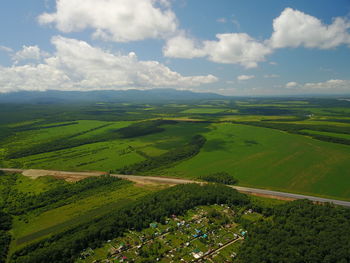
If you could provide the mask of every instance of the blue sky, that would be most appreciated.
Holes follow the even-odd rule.
[[[343,94],[350,94],[350,2],[346,0],[295,0],[291,1],[277,0],[221,0],[217,1],[207,0],[36,0],[32,1],[14,0],[3,0],[0,12],[0,92],[9,92],[23,90],[75,90],[173,88],[233,95]]]

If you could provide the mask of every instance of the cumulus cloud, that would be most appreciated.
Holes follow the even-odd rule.
[[[350,27],[350,22],[346,19],[339,17],[333,20],[332,24],[328,25],[323,24],[318,18],[312,16],[291,8],[287,8],[280,14],[281,15],[273,20],[273,33],[270,40],[270,43],[273,48],[295,47],[303,46],[309,48],[314,48],[327,49],[336,47],[343,44],[350,44],[350,35],[348,31]]]
[[[332,79],[322,82],[312,82],[306,83],[288,82],[285,86],[286,88],[293,89],[298,92],[301,93],[332,93],[349,92],[350,90],[350,80]]]
[[[195,43],[195,41],[183,35],[170,39],[167,43],[163,51],[164,55],[170,57],[183,58],[204,57],[208,57],[209,60],[217,63],[232,64],[240,64],[247,68],[252,68],[257,67],[258,62],[264,61],[266,55],[270,54],[272,50],[264,44],[254,39],[247,34],[243,33],[230,33],[226,34],[217,34],[218,41],[203,41],[200,43]]]
[[[255,76],[253,75],[241,75],[237,77],[237,80],[242,81],[249,80],[255,78]]]
[[[298,86],[298,83],[296,82],[289,82],[285,85],[287,89],[288,88],[293,88]]]
[[[38,46],[23,46],[22,50],[21,50],[17,52],[12,56],[12,60],[16,63],[27,60],[39,60],[43,57],[48,56],[48,53],[44,52],[42,52]]]
[[[350,25],[350,21],[345,18],[334,18],[330,25],[324,25],[320,19],[291,8],[286,8],[273,22],[273,32],[270,38],[262,41],[257,40],[245,33],[236,33],[216,34],[217,40],[209,41],[199,41],[193,38],[188,37],[182,33],[175,37],[169,39],[163,49],[163,54],[168,57],[181,58],[186,58],[205,57],[212,62],[228,64],[239,64],[247,68],[252,68],[257,67],[258,63],[266,60],[266,57],[275,51],[276,49],[289,47],[294,48],[301,47],[327,49],[333,48],[343,44],[350,44],[350,36],[349,32]],[[227,19],[219,18],[216,22],[225,22]],[[272,65],[277,65],[277,62],[268,62]]]
[[[182,33],[170,39],[169,39],[163,49],[163,54],[168,57],[181,58],[188,58],[188,59],[196,57],[202,57],[206,55],[206,53],[204,49],[199,45],[202,45],[192,38],[186,37],[184,33]]]
[[[109,41],[124,42],[140,40],[148,38],[153,38],[164,37],[176,31],[177,27],[177,20],[175,14],[171,11],[169,0],[76,0],[56,0],[56,13],[43,13],[38,18],[39,24],[54,24],[58,30],[65,33],[74,32],[78,32],[87,29],[94,29],[93,37]]]
[[[271,49],[266,46],[258,41],[254,39],[247,34],[243,33],[232,33],[228,34],[217,34],[218,41],[204,41],[204,49],[207,53],[209,60],[219,63],[232,64],[240,64],[247,68],[257,67],[257,63],[265,60],[265,56],[271,53]]]
[[[114,54],[92,46],[85,42],[58,36],[52,39],[52,43],[56,49],[55,55],[45,58],[43,63],[39,63],[35,65],[29,65],[6,67],[0,67],[0,92],[6,92],[20,90],[46,90],[50,89],[69,90],[86,90],[111,89],[144,88],[169,87],[192,87],[215,82],[219,79],[212,75],[202,76],[184,76],[171,70],[164,65],[156,61],[142,61],[137,58],[136,54],[132,52],[127,55],[118,54]]]
[[[323,82],[309,83],[305,83],[303,86],[304,89],[323,90],[340,90],[338,89],[350,91],[350,81],[348,80],[333,79]]]

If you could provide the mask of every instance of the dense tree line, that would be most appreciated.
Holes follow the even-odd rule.
[[[11,240],[11,236],[8,232],[11,228],[12,223],[12,219],[11,216],[4,212],[0,210],[0,263],[4,263],[6,261],[8,250]]]
[[[192,157],[198,154],[200,150],[204,145],[206,141],[205,137],[201,135],[195,135],[190,142],[184,145],[180,146],[165,153],[155,157],[151,157],[141,162],[134,164],[122,168],[117,172],[124,174],[136,174],[142,172],[149,171],[158,168],[171,165],[176,162],[178,162]]]
[[[244,108],[240,108],[239,111],[241,114],[252,115],[265,115],[267,116],[272,115],[270,116],[279,115],[293,115],[294,113],[294,112],[288,109],[276,107],[270,106],[272,107],[254,107]]]
[[[199,205],[224,204],[239,206],[249,205],[250,200],[244,195],[239,193],[235,190],[226,186],[213,184],[202,186],[195,184],[188,184],[186,185],[180,185],[151,194],[126,206],[103,217],[81,225],[75,228],[21,249],[12,255],[11,262],[21,263],[44,262],[64,262],[66,263],[73,262],[83,249],[89,247],[94,248],[100,246],[107,240],[112,239],[123,234],[128,229],[135,229],[140,230],[148,227],[150,223],[156,221],[164,223],[167,217],[173,214],[179,215],[192,208]]]
[[[42,212],[57,207],[65,205],[79,199],[93,194],[97,191],[105,191],[114,190],[117,188],[129,183],[128,181],[125,181],[115,177],[107,176],[92,177],[73,183],[62,183],[51,189],[36,195],[20,192],[14,186],[17,179],[16,175],[6,175],[2,177],[1,183],[6,183],[7,187],[0,190],[0,193],[3,200],[0,204],[0,208],[4,209],[9,213],[15,215],[21,215],[33,210],[39,210]]]
[[[303,130],[311,130],[315,131],[326,132],[346,134],[350,134],[348,127],[344,126],[337,126],[315,125],[301,124],[283,123],[261,122],[234,122],[237,123],[274,129],[285,131],[291,133],[310,136],[315,139],[323,141],[343,144],[350,145],[350,140],[348,139],[342,138],[323,135],[314,134],[310,134],[302,131]]]
[[[200,179],[208,182],[212,182],[224,184],[229,185],[233,185],[238,183],[238,180],[226,172],[216,172],[218,173],[207,174],[209,175],[204,175],[200,176]]]
[[[148,121],[140,122],[132,124],[127,127],[115,130],[109,130],[99,134],[90,137],[76,138],[80,136],[99,129],[104,128],[111,125],[111,123],[101,125],[97,127],[71,135],[54,139],[52,141],[40,143],[31,146],[27,148],[9,150],[9,151],[6,155],[6,159],[15,159],[37,154],[50,152],[67,149],[83,145],[113,140],[120,138],[129,138],[141,136],[164,131],[164,128],[159,127],[162,125],[169,124],[174,124],[178,123],[174,121],[160,120],[155,120],[153,121]]]
[[[161,132],[165,130],[165,129],[159,126],[163,125],[172,124],[176,124],[177,122],[176,121],[168,120],[153,120],[149,121],[146,121],[134,123],[126,127],[118,129],[117,131],[121,136],[123,138],[130,138],[142,136],[150,134],[157,133]]]
[[[273,220],[265,220],[251,226],[248,231],[248,236],[242,246],[238,255],[240,263],[298,263],[302,262],[315,263],[331,263],[336,262],[343,263],[350,262],[350,209],[336,208],[329,205],[315,205],[308,201],[304,200],[298,200],[275,208],[273,214]]]
[[[61,127],[73,125],[79,124],[79,122],[75,121],[73,122],[63,123],[59,124],[43,125],[39,126],[39,124],[42,124],[46,122],[41,122],[28,125],[21,126],[13,128],[14,131],[18,132],[34,130],[40,130],[44,129]]]

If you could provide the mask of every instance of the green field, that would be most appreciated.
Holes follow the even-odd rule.
[[[225,109],[215,108],[191,108],[193,109],[188,109],[184,111],[180,112],[182,113],[186,113],[189,114],[187,113],[196,114],[214,114],[225,111]]]
[[[350,134],[335,133],[329,132],[316,131],[310,130],[301,130],[304,132],[311,135],[321,135],[337,138],[347,139],[350,140]]]
[[[334,99],[264,99],[243,98],[228,100],[209,100],[187,103],[154,104],[112,103],[103,103],[63,106],[64,112],[59,106],[25,105],[12,112],[9,105],[0,105],[7,113],[0,125],[0,167],[48,169],[75,171],[109,171],[113,172],[128,171],[137,174],[156,175],[197,178],[204,174],[223,171],[228,172],[238,179],[240,185],[345,199],[350,199],[350,188],[347,177],[350,166],[349,160],[350,154],[350,106],[348,102]],[[197,135],[205,136],[206,142],[198,152],[184,154],[190,140]],[[171,158],[175,154],[179,155]]]
[[[345,145],[324,142],[301,136],[264,128],[235,124],[212,124],[210,132],[206,133],[207,142],[200,153],[191,159],[183,162],[163,172],[163,175],[195,178],[202,174],[213,173],[219,170],[231,173],[239,180],[241,185],[320,195],[350,199],[350,187],[346,184],[350,167],[349,159],[350,153],[350,147]]]

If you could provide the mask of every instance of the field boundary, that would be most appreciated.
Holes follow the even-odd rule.
[[[270,198],[277,199],[295,200],[300,199],[307,199],[314,202],[319,203],[330,203],[346,207],[350,207],[350,201],[345,201],[318,197],[314,196],[298,194],[268,190],[256,188],[252,188],[239,186],[233,186],[229,186],[235,189],[240,192],[248,194],[259,195]],[[0,171],[8,172],[13,173],[21,173],[26,176],[32,177],[49,176],[53,176],[60,179],[71,179],[72,177],[77,178],[83,179],[87,177],[96,176],[102,175],[106,173],[102,172],[72,172],[68,171],[46,170],[25,169],[5,168],[0,168]],[[202,184],[206,184],[203,182],[193,180],[177,178],[167,177],[147,176],[129,175],[113,174],[109,174],[112,176],[131,181],[136,183],[143,184],[147,183],[156,184],[161,184],[172,185],[193,183]],[[28,175],[28,171],[30,171],[29,175],[30,174],[34,174],[37,170],[39,176],[32,176]]]

